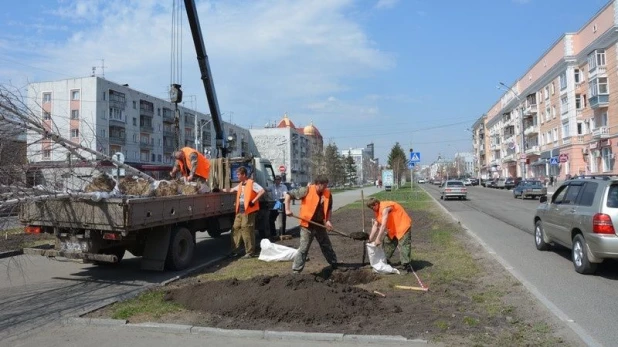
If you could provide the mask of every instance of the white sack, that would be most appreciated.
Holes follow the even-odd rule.
[[[383,248],[381,246],[377,246],[373,243],[367,243],[366,245],[368,258],[372,267],[374,272],[378,273],[387,274],[400,274],[399,270],[394,268],[388,264]]]
[[[262,239],[260,243],[261,251],[258,259],[264,261],[268,262],[281,261],[292,261],[296,254],[297,250],[293,248],[273,243],[272,243],[267,239]]]

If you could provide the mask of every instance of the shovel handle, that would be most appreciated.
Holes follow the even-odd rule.
[[[316,226],[326,228],[326,226],[322,224],[309,220],[302,218],[293,214],[290,216],[300,220],[303,221],[307,222]],[[345,237],[351,238],[351,236],[349,235],[334,229],[331,229],[332,232],[336,232],[335,233]]]

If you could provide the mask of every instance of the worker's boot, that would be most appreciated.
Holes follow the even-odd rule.
[[[406,270],[407,273],[413,273],[413,269],[410,263],[406,263],[408,264],[404,264],[403,269]]]

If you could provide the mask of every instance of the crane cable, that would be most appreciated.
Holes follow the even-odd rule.
[[[173,89],[174,85],[182,86],[182,1],[178,0],[173,0],[172,15],[171,46],[170,69],[170,85]],[[174,145],[176,150],[180,150],[180,111],[178,107],[178,103],[180,100],[174,102],[175,107],[174,112]]]

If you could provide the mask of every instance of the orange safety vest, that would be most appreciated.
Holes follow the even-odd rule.
[[[412,220],[401,205],[392,201],[380,201],[378,212],[375,212],[376,220],[380,223],[382,223],[382,213],[385,208],[390,207],[391,209],[388,215],[386,226],[389,238],[393,239],[394,238],[401,239],[404,235],[412,226]]]
[[[253,180],[247,179],[243,188],[242,184],[239,188],[236,195],[236,213],[240,212],[239,211],[239,204],[241,189],[244,189],[244,202],[245,214],[248,214],[259,210],[259,201],[256,201],[253,207],[249,207],[249,202],[255,198],[257,194],[253,189]]]
[[[311,220],[316,211],[318,205],[320,201],[320,197],[317,192],[316,186],[312,184],[308,186],[308,192],[306,196],[301,200],[300,215],[301,219],[300,225],[304,227],[308,227],[310,225],[307,221]],[[329,189],[325,189],[322,193],[322,197],[324,197],[323,205],[325,221],[328,221],[330,218],[328,208],[330,204],[331,195]]]
[[[185,156],[184,160],[177,160],[179,164],[180,171],[183,176],[188,177],[190,173],[191,167],[190,155],[197,152],[197,168],[194,174],[205,179],[208,179],[210,171],[210,164],[209,160],[196,150],[189,147],[185,147],[181,149]],[[184,167],[186,162],[186,168]]]

